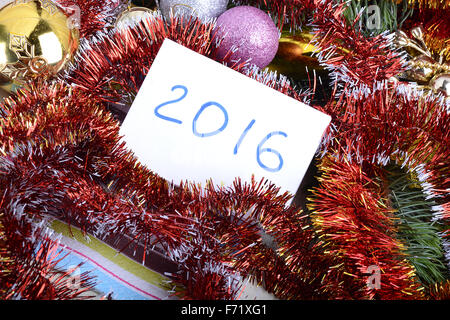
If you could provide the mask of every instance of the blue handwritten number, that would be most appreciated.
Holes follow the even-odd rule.
[[[258,146],[257,151],[257,159],[258,163],[261,167],[267,171],[272,172],[277,172],[281,171],[282,167],[283,167],[284,163],[283,159],[279,152],[270,148],[262,148],[262,147],[268,140],[274,136],[279,135],[283,136],[286,138],[289,136],[285,133],[280,131],[276,131],[269,134],[264,138]],[[278,156],[280,163],[278,167],[276,168],[270,168],[263,164],[261,160],[261,155],[266,152],[269,152],[274,154]]]
[[[211,102],[204,103],[196,115],[193,121],[193,131],[194,135],[202,138],[209,137],[216,135],[224,131],[228,124],[229,118],[228,119],[228,114],[226,110],[223,106],[216,102],[211,101]],[[219,129],[209,133],[199,133],[197,129],[197,122],[199,119],[201,115],[207,108],[212,106],[216,106],[217,107],[223,112],[224,116],[224,122],[222,126]]]
[[[253,119],[249,124],[242,134],[236,145],[234,149],[234,153],[235,155],[237,154],[241,144],[248,133],[255,123],[257,121]]]
[[[159,111],[161,108],[167,105],[172,104],[179,102],[184,99],[187,95],[188,94],[188,90],[185,86],[181,85],[177,85],[172,88],[172,91],[176,91],[174,90],[180,89],[184,90],[184,93],[180,98],[173,100],[165,102],[156,107],[154,111],[155,115],[160,118],[167,121],[173,122],[178,124],[182,124],[182,121],[160,114]]]

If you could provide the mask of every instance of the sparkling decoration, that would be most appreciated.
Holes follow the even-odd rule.
[[[450,280],[448,280],[442,283],[436,283],[435,285],[431,287],[429,291],[430,291],[431,300],[450,300]]]
[[[66,13],[74,23],[80,25],[80,38],[87,38],[98,32],[113,28],[119,14],[125,10],[126,10],[129,5],[129,0],[101,0],[103,1],[95,0],[54,0]]]
[[[374,194],[380,195],[379,186],[371,180],[367,172],[363,171],[359,165],[344,160],[340,161],[331,157],[324,157],[318,168],[324,172],[319,181],[321,187],[314,190],[315,201],[311,202],[309,206],[313,223],[324,241],[328,243],[328,254],[339,257],[339,267],[346,266],[347,283],[355,283],[346,286],[350,293],[350,297],[361,299],[373,299],[378,295],[388,300],[399,299],[419,299],[423,297],[420,286],[414,280],[415,271],[412,265],[405,260],[405,256],[402,250],[402,244],[392,235],[397,233],[395,222],[379,197],[373,197]],[[371,266],[379,266],[385,271],[382,276],[383,282],[379,289],[358,283],[366,284],[370,273],[366,270]],[[369,227],[363,230],[355,226],[362,224]],[[394,289],[402,286],[402,291]]]
[[[278,54],[290,62],[303,59],[306,56],[310,56],[317,48],[311,43],[313,36],[313,34],[307,31],[300,33],[292,34],[289,32],[283,32],[279,41],[279,45]]]
[[[432,78],[435,73],[435,64],[433,60],[429,57],[425,55],[422,55],[415,58],[411,61],[412,68],[406,73],[410,76],[415,78],[419,81],[428,82]]]
[[[431,80],[430,84],[434,91],[441,92],[448,97],[450,97],[450,75],[449,73],[446,73],[438,75]]]
[[[217,38],[220,42],[218,50],[218,56],[222,58],[228,57],[232,60],[240,60],[241,62],[250,60],[250,63],[254,64],[260,68],[265,68],[273,59],[278,51],[280,34],[276,26],[268,14],[261,10],[250,6],[240,6],[228,10],[219,17],[217,21]]]
[[[202,0],[159,0],[159,7],[163,15],[166,19],[172,16],[183,16],[187,18],[192,16],[200,19],[200,20],[205,22],[212,19],[212,18],[216,18],[224,12],[227,8],[229,0],[210,0],[206,1]]]
[[[299,82],[308,78],[308,71],[316,70],[317,71],[321,69],[317,59],[313,57],[313,52],[317,49],[311,42],[313,36],[310,32],[306,31],[301,33],[297,33],[293,35],[288,32],[283,32],[279,44],[278,52],[273,60],[268,67],[270,71],[275,71]]]
[[[180,29],[169,26],[181,25],[181,18],[173,17],[168,22],[160,15],[155,15],[155,19],[145,19],[140,23],[133,26],[124,32],[112,32],[110,36],[89,46],[82,46],[75,60],[75,66],[68,74],[68,82],[81,87],[86,88],[102,100],[108,102],[129,105],[133,98],[137,93],[164,39],[168,38],[183,44],[187,47],[207,56],[211,50],[211,36],[214,25],[210,23],[204,24],[197,20],[186,22],[185,27],[191,31],[187,33],[180,33]],[[126,67],[122,68],[116,68],[117,64]],[[96,55],[97,59],[91,59],[92,55]],[[121,90],[112,90],[112,88],[121,88]],[[111,80],[104,82],[105,77]],[[117,46],[118,42],[123,45]]]
[[[0,86],[7,91],[15,91],[16,88],[32,78],[41,77],[50,77],[55,75],[63,69],[72,58],[78,46],[78,31],[74,28],[66,15],[51,1],[38,0],[40,1],[19,1],[11,2],[0,10],[0,24],[2,28],[0,35]]]
[[[153,11],[147,8],[143,7],[131,7],[126,10],[119,15],[115,24],[115,28],[122,29],[128,26],[138,23],[144,19],[147,19],[153,17]]]
[[[448,41],[443,44],[436,40],[429,44],[435,48],[429,46],[423,27],[416,27],[411,30],[411,39],[404,31],[398,31],[396,41],[397,46],[408,49],[410,54],[415,57],[409,61],[409,69],[403,74],[408,80],[417,81],[427,89],[431,89],[436,92],[442,92],[444,95],[449,96],[450,85],[449,80],[450,65],[448,61],[449,52]],[[436,50],[437,46],[441,49]]]
[[[441,9],[450,8],[450,2],[446,0],[408,0],[408,2],[412,5],[418,5],[419,8],[424,8]]]
[[[169,22],[159,15],[155,15],[154,19],[146,19],[131,28],[126,32],[114,32],[109,36],[89,46],[81,46],[73,67],[67,74],[66,80],[73,85],[81,87],[94,94],[101,100],[106,102],[128,106],[137,93],[164,39],[168,38],[181,44],[207,57],[216,58],[213,38],[215,23],[202,23],[198,20],[186,21],[183,26],[191,32],[180,32],[181,17],[172,17]],[[290,83],[276,74],[259,70],[249,70],[240,64],[235,64],[233,68],[273,88],[302,101],[307,101],[308,93],[299,93],[293,89]],[[112,88],[121,88],[121,90],[112,90]],[[124,68],[116,68],[117,64]],[[123,44],[117,47],[117,43]]]
[[[295,30],[297,31],[302,29],[303,22],[305,14],[308,10],[314,10],[317,6],[314,0],[280,0],[276,1],[260,0],[232,0],[233,3],[237,5],[247,5],[267,9],[276,22],[279,29],[283,29],[284,26],[289,26],[290,30]]]

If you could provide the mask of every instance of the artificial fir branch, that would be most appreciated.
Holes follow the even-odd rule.
[[[417,275],[425,287],[433,284],[442,282],[449,277],[449,271],[446,266],[446,264],[441,237],[439,235],[442,231],[442,225],[434,219],[432,209],[437,204],[432,201],[427,199],[418,181],[414,181],[412,175],[404,172],[400,167],[391,165],[386,168],[389,185],[390,194],[389,198],[395,211],[395,216],[399,218],[399,239],[406,243],[408,259],[415,268]]]
[[[347,19],[347,23],[352,25],[354,21],[359,20],[355,27],[357,27],[367,36],[372,36],[380,34],[387,31],[390,32],[394,32],[402,28],[403,22],[413,13],[413,8],[408,6],[408,0],[402,0],[401,5],[391,0],[353,0],[348,3],[348,7],[344,13],[344,17]],[[380,26],[376,28],[368,28],[366,24],[369,18],[369,14],[368,10],[369,6],[377,6],[381,15],[379,17],[375,17],[373,12],[370,13],[370,17],[379,19]],[[363,12],[360,20],[359,16],[361,11]]]

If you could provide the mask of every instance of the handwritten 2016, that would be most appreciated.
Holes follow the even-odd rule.
[[[203,104],[195,116],[192,122],[192,133],[196,136],[202,138],[206,138],[214,136],[223,132],[227,128],[229,121],[229,116],[226,108],[219,103],[214,101],[210,101]],[[269,172],[279,172],[283,167],[284,161],[280,153],[272,148],[263,148],[263,146],[268,140],[274,136],[279,135],[287,138],[288,136],[284,131],[274,131],[266,135],[256,148],[256,160],[260,167]],[[217,130],[206,133],[200,133],[197,128],[197,123],[204,111],[211,107],[216,107],[223,113],[224,119],[223,123]],[[177,103],[181,101],[187,97],[189,91],[187,87],[183,85],[174,85],[171,90],[175,91],[179,89],[183,91],[182,95],[179,98],[165,102],[157,106],[154,110],[154,114],[159,118],[166,121],[172,122],[179,125],[183,124],[183,121],[161,114],[160,109],[169,105]],[[275,168],[270,168],[263,163],[261,156],[264,152],[274,153],[279,159],[279,165]],[[234,155],[237,155],[240,147],[244,139],[255,124],[256,120],[252,119],[239,138],[233,151]]]

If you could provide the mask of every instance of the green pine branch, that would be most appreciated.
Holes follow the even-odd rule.
[[[360,28],[361,32],[366,36],[375,36],[380,34],[385,31],[394,32],[401,28],[406,19],[411,16],[413,12],[413,8],[409,5],[407,0],[402,0],[402,3],[398,4],[391,0],[350,0],[348,3],[348,7],[344,14],[345,17],[349,24],[353,24],[361,10],[366,7],[361,17],[361,23],[356,23],[354,28]],[[367,8],[372,5],[377,5],[380,10],[380,27],[373,29],[368,28],[368,22],[370,19],[374,19],[373,14],[368,12]]]
[[[433,212],[432,207],[436,205],[434,201],[427,199],[417,179],[398,166],[387,167],[390,193],[390,200],[394,209],[396,210],[396,216],[399,220],[399,239],[406,244],[406,252],[411,263],[415,266],[417,275],[424,286],[429,286],[439,282],[442,282],[449,278],[449,273],[445,261],[445,255],[439,233],[443,231],[444,226],[433,220]]]

